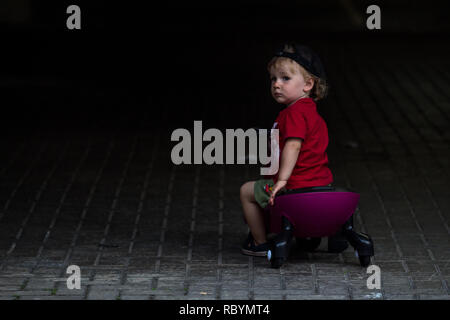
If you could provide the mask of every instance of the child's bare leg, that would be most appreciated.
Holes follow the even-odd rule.
[[[263,210],[257,203],[254,196],[254,181],[250,181],[241,186],[240,193],[240,197],[245,219],[249,227],[253,237],[255,239],[256,245],[258,245],[266,242],[266,233],[264,219],[264,214]]]

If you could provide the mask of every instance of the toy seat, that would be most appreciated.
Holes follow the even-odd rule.
[[[281,217],[284,216],[291,222],[294,228],[294,236],[303,238],[310,237],[323,237],[335,234],[353,214],[355,211],[360,197],[359,194],[343,189],[335,189],[331,187],[319,187],[315,189],[307,188],[279,195],[275,199],[273,206],[268,206],[270,213],[270,232],[279,233],[281,230]]]
[[[274,268],[278,268],[288,259],[291,241],[294,236],[301,238],[317,238],[334,235],[340,233],[345,240],[353,246],[362,266],[368,266],[374,253],[373,243],[369,235],[353,231],[352,217],[357,207],[360,196],[356,193],[343,188],[325,187],[314,187],[290,190],[275,197],[274,205],[265,207],[270,216],[267,222],[269,231],[274,233],[278,233],[272,244],[272,249],[268,251],[268,258]]]

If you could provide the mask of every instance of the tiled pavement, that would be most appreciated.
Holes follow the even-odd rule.
[[[242,217],[239,199],[239,187],[244,182],[258,177],[259,167],[254,165],[172,165],[170,158],[170,130],[138,131],[69,131],[58,134],[40,132],[1,139],[0,198],[0,299],[450,299],[450,242],[448,220],[450,209],[449,155],[450,77],[448,60],[442,55],[426,61],[404,47],[387,44],[396,48],[389,57],[375,58],[386,48],[363,47],[347,43],[334,52],[327,52],[330,80],[333,85],[330,95],[320,110],[327,122],[330,134],[329,157],[336,184],[357,189],[361,197],[355,220],[356,228],[371,235],[375,244],[375,256],[371,262],[381,268],[381,289],[368,289],[366,283],[369,274],[359,264],[351,247],[341,254],[327,254],[324,240],[316,253],[304,253],[293,251],[289,261],[279,270],[271,269],[266,259],[242,256],[238,248],[248,232]],[[78,265],[81,269],[81,289],[67,289],[68,265]],[[239,116],[205,107],[202,119]],[[167,121],[170,110],[162,109],[162,121]],[[409,52],[408,59],[402,58],[402,52]],[[242,107],[243,119],[248,114]],[[185,123],[191,129],[192,122]]]

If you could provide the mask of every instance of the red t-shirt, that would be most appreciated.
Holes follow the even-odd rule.
[[[333,182],[332,174],[328,166],[328,158],[326,153],[326,149],[328,145],[328,132],[326,124],[322,117],[317,112],[316,105],[313,99],[309,98],[303,98],[281,111],[275,121],[274,128],[279,128],[279,144],[280,156],[279,163],[281,167],[282,160],[281,157],[286,138],[293,137],[302,139],[301,149],[296,163],[291,175],[285,188],[290,189],[327,185]],[[277,182],[279,171],[273,178],[274,182]]]

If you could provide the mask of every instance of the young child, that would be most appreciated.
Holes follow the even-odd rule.
[[[330,185],[333,180],[328,164],[326,150],[328,143],[328,132],[326,124],[322,118],[317,112],[315,102],[325,97],[327,90],[324,70],[319,58],[312,50],[307,47],[295,44],[286,44],[282,50],[276,53],[268,65],[271,82],[271,92],[273,97],[277,102],[286,106],[277,116],[273,128],[279,129],[279,145],[280,155],[278,172],[270,179],[265,179],[247,182],[241,186],[240,195],[245,220],[250,228],[250,232],[242,247],[242,254],[254,256],[266,256],[269,249],[269,244],[266,239],[265,213],[263,209],[274,204],[275,195],[286,189],[294,189]]]

